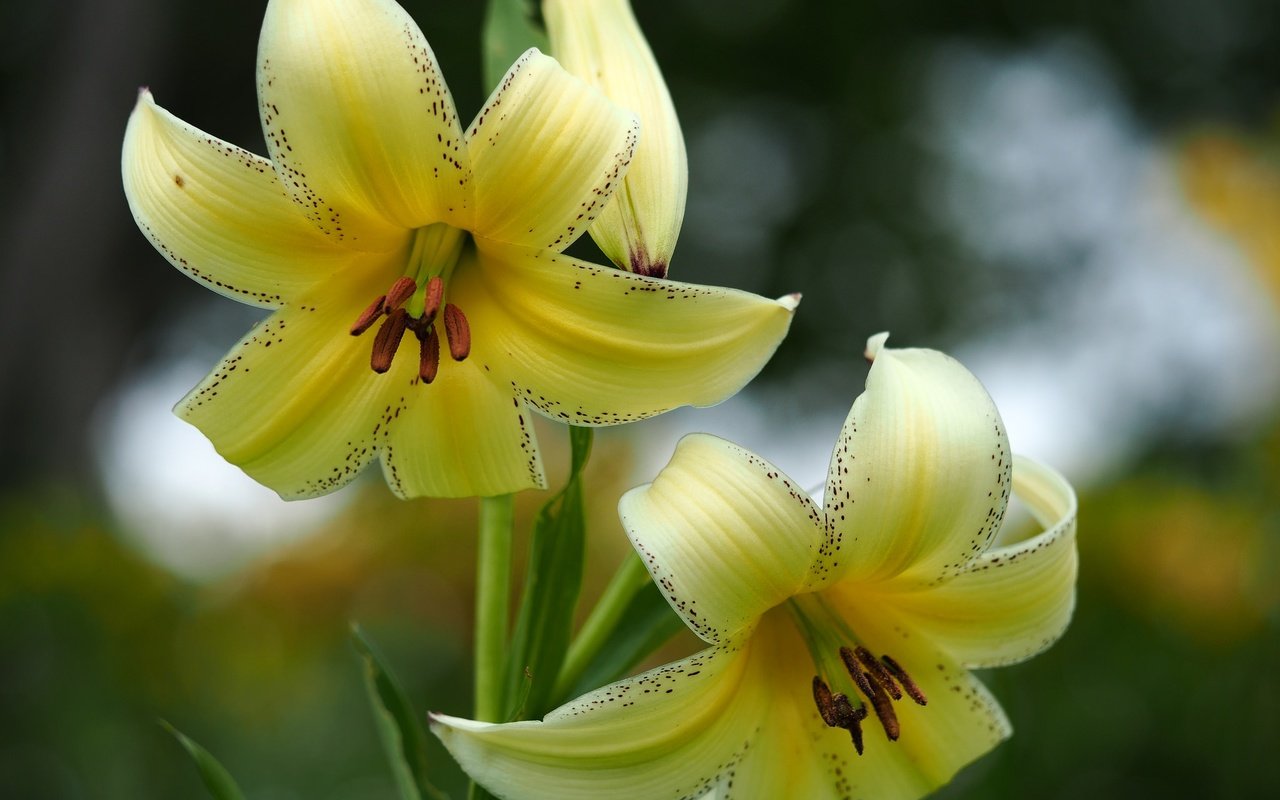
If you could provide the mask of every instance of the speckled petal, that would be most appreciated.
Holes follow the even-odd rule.
[[[122,178],[126,196],[138,225],[155,247],[178,269],[218,293],[249,304],[276,308],[330,274],[350,267],[362,255],[335,245],[305,219],[286,194],[268,161],[200,131],[156,105],[150,92],[143,90],[130,117],[122,152]]]
[[[433,383],[409,388],[415,400],[393,427],[382,457],[386,479],[397,495],[407,498],[421,496],[444,497],[491,496],[546,486],[532,424],[532,411],[517,400],[506,384],[493,381],[482,351],[473,350],[468,360],[459,363],[446,359]]]
[[[720,789],[738,761],[747,753],[767,710],[770,697],[768,682],[746,650],[722,649],[709,650],[590,693],[548,715],[543,722],[485,723],[432,714],[431,728],[466,772],[499,797],[529,800],[597,800],[602,797],[651,798],[693,798],[710,789]]]
[[[554,55],[568,71],[596,87],[617,104],[636,113],[641,122],[641,139],[634,158],[620,188],[589,230],[602,251],[622,268],[652,276],[665,277],[683,219],[687,190],[688,167],[684,141],[674,106],[660,70],[626,0],[548,0],[542,4]]]
[[[885,348],[883,333],[870,340],[867,352],[874,357],[865,392],[856,399],[833,452],[823,504],[832,533],[828,551],[842,566],[829,574],[864,581],[893,579],[909,585],[927,584],[963,570],[966,564],[986,550],[1000,526],[1008,496],[1011,461],[1007,438],[997,409],[978,380],[954,359],[934,350]]]
[[[1077,567],[1075,495],[1067,481],[1050,468],[1016,456],[1013,473],[1014,495],[1027,504],[1045,531],[1027,540],[991,550],[969,563],[959,575],[930,590],[887,596],[885,601],[909,616],[909,625],[933,641],[966,666],[986,668],[1019,662],[1042,652],[1063,634],[1071,618],[1074,606]]]
[[[754,624],[761,615],[805,586],[823,538],[820,512],[801,488],[765,460],[718,437],[697,433],[681,439],[670,462],[651,483],[629,491],[619,502],[619,512],[628,536],[671,605],[697,635],[712,644],[724,643]]]
[[[387,423],[400,412],[399,399],[410,382],[402,367],[416,367],[416,359],[401,353],[401,368],[385,375],[374,374],[369,365],[372,332],[358,338],[347,331],[368,300],[386,288],[376,271],[370,275],[347,275],[329,282],[258,324],[174,410],[180,417],[202,430],[222,456],[287,499],[311,497],[331,492],[350,481],[361,468],[375,456]]]
[[[638,141],[638,124],[634,116],[609,102],[601,93],[565,72],[554,60],[531,48],[512,66],[466,133],[475,176],[476,210],[473,230],[486,238],[561,251],[583,234],[619,186]]]
[[[582,426],[610,425],[642,419],[684,405],[711,406],[734,394],[763,367],[788,329],[796,303],[794,297],[773,301],[743,292],[645,278],[614,269],[597,267],[542,249],[505,245],[477,238],[478,260],[457,269],[450,289],[471,320],[473,340],[500,359],[525,400],[548,416]]]
[[[442,221],[465,228],[469,219],[470,173],[460,122],[430,46],[411,17],[394,0],[270,0],[259,43],[258,90],[262,121],[270,155],[283,182],[312,221],[334,240],[377,250],[383,238],[396,231]]]

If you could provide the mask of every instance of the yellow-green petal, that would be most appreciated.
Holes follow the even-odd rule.
[[[831,574],[861,581],[899,580],[906,584],[927,584],[961,571],[969,561],[986,550],[1000,525],[1008,497],[1012,459],[998,410],[978,380],[954,359],[940,352],[923,349],[891,349],[883,346],[887,333],[871,338],[867,353],[874,358],[864,393],[855,400],[833,452],[824,498],[824,509],[833,533],[832,551],[842,566]]]
[[[1022,661],[1045,650],[1062,635],[1070,621],[1074,607],[1077,567],[1075,495],[1067,481],[1048,467],[1017,456],[1013,473],[1014,493],[1043,525],[1043,532],[1027,540],[990,550],[968,564],[960,574],[931,590],[884,595],[884,601],[903,611],[911,626],[967,666],[988,668]]]
[[[361,258],[359,254],[338,247],[307,221],[285,192],[268,161],[196,129],[157,105],[149,91],[143,90],[129,119],[122,152],[122,176],[125,193],[137,224],[155,247],[178,269],[218,293],[249,304],[274,308],[293,298],[329,274],[345,269]]]
[[[467,145],[471,154],[476,196],[473,230],[478,235],[498,241],[551,248],[558,253],[583,234],[621,182],[636,146],[639,126],[634,116],[609,102],[601,93],[564,71],[554,60],[531,48],[511,67],[467,132]]]
[[[1012,735],[1012,726],[997,700],[977,678],[919,630],[912,628],[910,619],[865,586],[843,584],[826,589],[824,597],[832,607],[841,610],[847,624],[864,646],[877,655],[889,655],[903,667],[928,699],[924,707],[905,697],[892,705],[902,730],[898,741],[889,741],[873,712],[863,723],[866,753],[881,758],[858,775],[856,796],[879,798],[919,798],[949,782],[955,774]]]
[[[622,185],[589,230],[602,251],[620,267],[651,276],[665,277],[685,211],[688,169],[684,141],[673,103],[659,68],[633,14],[628,0],[545,0],[543,7],[554,56],[573,74],[600,88],[609,99],[637,114],[641,124],[641,141]]]
[[[270,155],[285,186],[314,223],[335,241],[376,250],[395,229],[414,228],[441,221],[465,227],[470,195],[470,172],[460,122],[432,50],[413,19],[394,0],[270,0],[259,42],[258,88],[261,117]]]
[[[376,456],[388,423],[399,414],[411,388],[402,368],[386,375],[375,375],[368,364],[373,331],[360,338],[350,336],[347,330],[369,300],[385,288],[376,271],[370,275],[353,274],[329,281],[257,325],[174,410],[180,417],[202,430],[223,457],[288,500],[326,494],[349,482],[362,467]]]
[[[708,406],[723,401],[744,386],[765,364],[789,328],[797,297],[769,300],[745,292],[646,278],[622,271],[590,265],[546,250],[508,245],[477,238],[477,259],[459,266],[451,284],[452,299],[469,315],[474,342],[493,354],[525,400],[549,417],[584,426],[610,425],[642,419],[683,405]]]
[[[719,787],[764,720],[769,701],[769,683],[748,650],[715,648],[597,690],[550,713],[543,722],[491,724],[432,714],[431,728],[466,772],[498,797],[531,800],[596,800],[603,797],[652,798],[696,797],[704,791]]]
[[[446,349],[438,375],[431,385],[420,384],[407,388],[413,399],[392,427],[382,457],[386,480],[396,494],[406,498],[422,496],[441,497],[492,496],[546,486],[532,424],[532,411],[515,399],[509,387],[494,381],[484,362],[485,354],[475,349],[465,362],[451,362]],[[417,362],[417,343],[410,334],[404,348],[403,358]]]
[[[670,461],[651,483],[627,492],[618,505],[624,529],[670,604],[698,636],[712,644],[724,643],[753,625],[763,613],[798,592],[806,582],[824,538],[820,512],[800,486],[767,461],[722,439],[702,433],[683,437]]]

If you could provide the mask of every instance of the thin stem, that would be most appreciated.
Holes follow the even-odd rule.
[[[640,557],[633,552],[626,556],[570,646],[553,691],[553,697],[560,698],[568,696],[574,686],[613,632],[631,600],[651,579]]]
[[[475,662],[475,719],[483,721],[498,722],[501,712],[508,627],[511,558],[514,522],[513,495],[481,498],[479,512],[474,650]]]

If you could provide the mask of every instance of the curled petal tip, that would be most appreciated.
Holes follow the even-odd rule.
[[[874,361],[874,360],[881,350],[889,336],[889,332],[885,331],[874,335],[869,338],[864,352],[864,356],[869,363]]]
[[[790,311],[794,311],[797,309],[802,297],[801,293],[796,292],[785,295],[777,299],[778,303]]]

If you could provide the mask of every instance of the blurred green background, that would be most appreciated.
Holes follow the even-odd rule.
[[[1081,491],[1079,605],[1071,631],[1043,657],[986,675],[1019,732],[941,793],[952,798],[1274,797],[1280,794],[1280,171],[1280,6],[1269,0],[985,1],[633,0],[681,113],[690,154],[690,205],[672,277],[772,294],[805,293],[791,336],[750,391],[715,409],[677,414],[601,435],[587,482],[593,526],[587,594],[597,593],[624,551],[613,508],[620,492],[653,476],[681,431],[710,429],[768,456],[806,485],[819,485],[836,429],[866,374],[860,355],[867,335],[890,328],[894,343],[952,351],[985,381],[1003,410],[1015,449],[1062,467]],[[393,794],[346,631],[354,619],[377,641],[420,710],[468,711],[474,504],[394,501],[375,475],[325,501],[286,505],[218,461],[200,437],[166,412],[256,317],[172,271],[135,229],[119,186],[119,143],[138,85],[191,124],[262,153],[252,75],[262,1],[6,0],[0,7],[0,202],[0,796],[7,798],[195,798],[203,793],[193,767],[155,720],[164,717],[218,755],[253,798],[387,798]],[[480,107],[480,2],[405,0],[435,48],[464,119]],[[553,475],[561,474],[567,437],[549,424],[540,433]],[[462,778],[439,748],[432,753],[439,785],[456,790]],[[691,652],[697,641],[679,638],[664,655]],[[518,506],[526,520],[542,499],[531,493]]]

